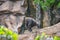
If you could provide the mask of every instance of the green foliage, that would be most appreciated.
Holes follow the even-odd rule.
[[[46,1],[40,0],[34,0],[35,4],[39,3],[43,10],[47,10],[48,9],[52,7],[50,6],[53,6],[56,1],[57,0],[44,0]],[[60,7],[60,1],[58,4],[58,7]]]
[[[60,40],[60,37],[56,36],[54,36],[54,40]]]
[[[60,3],[58,3],[57,7],[60,8]]]
[[[15,33],[10,30],[7,30],[9,29],[2,27],[4,26],[0,26],[0,35],[1,35],[6,35],[7,39],[12,40],[10,39],[15,40],[19,39],[18,38],[18,34]],[[0,36],[0,37],[1,37],[2,36]]]
[[[37,35],[35,39],[36,40],[40,40],[40,35]]]
[[[35,40],[39,40],[45,36],[45,33],[42,33],[41,36],[39,35],[36,36]]]
[[[39,0],[34,0],[34,2],[35,4],[39,3]]]
[[[35,38],[35,40],[44,40],[45,37],[47,40],[48,36],[50,39],[50,35],[46,35],[45,33],[40,34],[42,35],[37,35]],[[60,37],[59,36],[55,36],[51,38],[53,38],[53,40],[60,40]]]

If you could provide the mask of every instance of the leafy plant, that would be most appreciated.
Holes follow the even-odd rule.
[[[45,40],[47,39],[47,38],[51,40],[50,37],[51,39],[50,35],[46,35],[45,33],[40,34],[42,35],[37,35],[35,38],[35,40],[44,40],[45,37]],[[52,36],[53,40],[60,40],[60,37],[58,36]]]
[[[60,8],[60,3],[58,3],[57,7]]]
[[[54,40],[60,40],[60,37],[56,36],[54,36]]]
[[[37,4],[39,3],[43,10],[47,10],[48,9],[52,7],[50,6],[53,6],[56,1],[57,0],[34,0],[34,3]],[[60,8],[60,1],[57,6]]]
[[[37,35],[35,39],[36,40],[40,40],[40,35]]]
[[[42,35],[37,35],[35,39],[35,40],[39,40],[45,36],[45,33],[40,34]]]
[[[12,39],[13,40],[17,40],[18,38],[18,34],[17,34],[6,28],[2,26],[0,26],[0,36],[1,38],[5,37],[6,39],[11,40]]]

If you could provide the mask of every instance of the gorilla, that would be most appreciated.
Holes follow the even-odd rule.
[[[19,34],[24,33],[25,30],[29,30],[31,32],[32,31],[32,27],[37,26],[38,28],[42,28],[42,27],[40,27],[40,24],[38,24],[35,19],[31,18],[31,17],[25,17],[25,19],[22,25],[20,28],[18,28]],[[20,30],[19,30],[20,29]]]

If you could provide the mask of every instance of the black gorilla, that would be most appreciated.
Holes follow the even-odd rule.
[[[20,35],[20,33],[24,33],[25,30],[29,30],[31,33],[32,29],[31,28],[35,26],[39,27],[37,28],[43,28],[41,27],[40,26],[33,18],[27,17],[26,17],[20,29],[21,29],[19,33]]]
[[[40,28],[40,25],[32,18],[28,17],[27,19],[26,17],[25,24],[25,28],[29,30],[29,31],[33,31],[32,30],[31,28],[35,26],[38,26],[36,27]]]

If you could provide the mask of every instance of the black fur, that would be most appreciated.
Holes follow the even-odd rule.
[[[31,33],[32,29],[31,28],[35,26],[38,26],[36,27],[40,28],[40,25],[32,18],[28,18],[26,19],[25,17],[25,20],[22,25],[20,29],[22,30],[18,33],[21,34],[19,33],[24,33],[25,30],[29,30]]]

